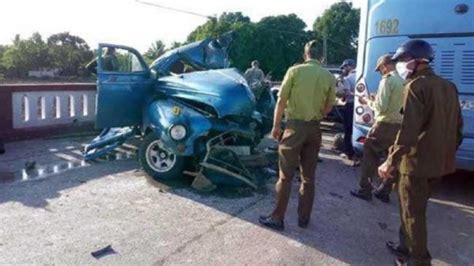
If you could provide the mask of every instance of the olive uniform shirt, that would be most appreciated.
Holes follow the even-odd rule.
[[[336,79],[329,71],[321,67],[318,61],[314,60],[307,60],[305,63],[292,67],[288,70],[283,81],[279,96],[288,99],[287,105],[286,116],[288,120],[317,121],[321,120],[324,116],[323,111],[327,104],[335,102],[336,84]]]
[[[244,76],[247,81],[249,85],[251,85],[256,82],[263,81],[265,78],[263,71],[259,68],[257,67],[253,67],[248,69],[247,69],[244,75]]]
[[[120,71],[119,67],[119,63],[117,57],[114,55],[105,55],[104,54],[102,63],[103,65],[102,70],[105,71]],[[86,65],[86,69],[95,74],[97,74],[97,71],[98,57],[97,57],[92,60]]]
[[[374,101],[369,101],[368,104],[371,109],[375,111],[375,122],[383,122],[395,124],[399,124],[402,120],[402,116],[400,112],[403,102],[403,91],[404,87],[403,80],[396,71],[393,71],[383,76],[381,81],[380,81],[378,90]]]
[[[400,130],[388,159],[388,164],[395,167],[399,164],[399,173],[411,176],[429,178],[442,176],[455,171],[455,157],[456,151],[462,140],[462,127],[463,121],[456,86],[451,82],[443,79],[435,74],[432,69],[428,67],[417,72],[406,82],[405,87],[406,94],[403,109],[403,117]]]

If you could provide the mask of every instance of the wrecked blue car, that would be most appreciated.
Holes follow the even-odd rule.
[[[85,148],[84,155],[87,160],[92,160],[114,150],[130,137],[140,135],[142,140],[139,150],[139,160],[145,172],[157,180],[180,178],[185,170],[203,174],[214,183],[247,185],[256,188],[256,179],[239,160],[239,150],[251,153],[258,143],[271,129],[273,112],[275,101],[269,89],[257,99],[238,69],[229,68],[228,48],[232,40],[232,34],[228,33],[216,38],[211,38],[174,49],[161,56],[148,67],[141,55],[135,49],[124,46],[108,44],[99,44],[97,63],[97,104],[96,127],[105,130]]]

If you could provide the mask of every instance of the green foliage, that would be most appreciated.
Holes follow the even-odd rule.
[[[83,70],[84,65],[91,60],[94,56],[84,39],[80,37],[72,35],[68,32],[65,32],[52,35],[48,38],[48,43],[52,67],[60,69],[60,74],[64,76],[81,76],[87,74]]]
[[[303,52],[305,43],[312,39],[311,32],[305,31],[306,25],[303,21],[294,14],[285,15],[266,17],[256,24],[255,34],[253,36],[254,42],[253,57],[259,61],[261,66],[267,72],[271,72],[272,76],[277,79],[281,80],[289,67],[303,61]]]
[[[4,74],[6,69],[5,68],[2,63],[2,59],[3,55],[8,48],[8,46],[4,45],[0,45],[0,80],[4,78]]]
[[[151,63],[165,53],[166,49],[165,44],[160,40],[156,40],[151,46],[143,55],[144,58],[148,65],[149,64]]]
[[[29,39],[23,39],[18,35],[15,36],[12,45],[0,47],[0,71],[4,72],[6,77],[15,78],[25,78],[30,70],[43,70],[58,69],[63,76],[80,76],[85,74],[82,70],[84,65],[93,58],[93,53],[85,41],[81,38],[65,32],[53,35],[48,38],[47,42],[44,41],[39,33],[34,33]]]
[[[183,43],[174,41],[174,43],[173,41],[170,47],[168,50],[176,49],[177,48],[185,44]]]
[[[204,24],[197,27],[194,31],[190,33],[187,39],[187,42],[192,42],[200,40],[211,37],[216,37],[224,33],[237,28],[243,24],[250,23],[250,17],[244,16],[241,12],[229,13],[224,12],[221,16],[209,20]]]
[[[28,39],[22,40],[18,34],[15,38],[13,45],[7,47],[3,53],[1,60],[1,64],[7,77],[26,77],[29,70],[36,70],[50,68],[51,66],[51,62],[48,49],[48,45],[43,41],[41,36],[39,33],[35,33]]]
[[[288,67],[302,60],[303,47],[305,42],[309,40],[312,36],[310,32],[305,31],[306,24],[294,14],[263,18],[259,23],[252,23],[248,17],[239,12],[236,13],[223,13],[218,19],[211,19],[204,24],[200,26],[189,35],[187,41],[190,42],[204,39],[210,37],[216,37],[231,30],[235,33],[234,40],[230,48],[230,58],[233,66],[238,68],[243,71],[248,68],[251,61],[256,59],[260,61],[262,69],[266,72],[271,72],[272,76],[277,79],[281,79],[285,73]]]
[[[352,3],[340,2],[333,5],[323,13],[322,17],[318,17],[314,23],[313,28],[317,39],[320,43],[320,47],[323,47],[323,40],[326,35],[327,41],[327,62],[333,64],[339,64],[345,59],[350,58],[355,59],[357,52],[359,23],[360,19],[360,10],[352,7]]]

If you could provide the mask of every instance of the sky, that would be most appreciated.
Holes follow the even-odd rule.
[[[206,18],[176,12],[138,3],[134,0],[2,0],[0,8],[0,44],[11,44],[16,34],[20,34],[21,38],[26,38],[35,32],[39,32],[45,39],[52,34],[68,31],[85,39],[91,48],[95,48],[99,42],[119,44],[133,47],[144,53],[155,40],[161,40],[166,44],[170,44],[174,41],[183,42],[188,34],[198,26],[206,22]],[[219,15],[223,12],[235,12],[239,11],[248,16],[255,22],[267,16],[295,13],[311,28],[314,21],[327,7],[340,0],[276,0],[272,1],[244,0],[142,0],[144,1],[206,15]],[[363,0],[353,0],[354,6],[359,8]]]

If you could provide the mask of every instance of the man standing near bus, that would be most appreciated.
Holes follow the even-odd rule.
[[[265,226],[277,230],[284,230],[284,219],[291,191],[292,181],[296,168],[300,166],[301,176],[300,194],[298,208],[298,226],[306,228],[309,224],[314,198],[315,174],[322,137],[320,126],[321,119],[330,111],[335,100],[335,93],[336,81],[333,75],[322,67],[317,60],[317,41],[311,41],[305,45],[305,57],[306,61],[302,64],[292,67],[288,70],[283,81],[275,110],[272,137],[280,140],[281,123],[284,111],[288,121],[279,145],[279,179],[276,185],[277,197],[276,206],[271,215],[259,217],[259,222]]]
[[[353,117],[354,107],[354,95],[356,79],[356,62],[352,59],[347,59],[343,61],[340,67],[342,71],[344,90],[343,94],[343,98],[345,102],[344,113],[344,149],[341,156],[350,160],[353,160],[354,152],[352,144]]]
[[[350,192],[352,196],[369,201],[372,199],[372,192],[373,188],[370,180],[376,176],[378,167],[381,159],[385,156],[389,148],[394,142],[399,129],[402,118],[400,111],[402,107],[403,97],[403,80],[396,71],[395,64],[391,59],[391,55],[382,55],[378,60],[375,71],[379,72],[382,76],[375,99],[369,99],[359,98],[360,104],[368,104],[371,109],[375,111],[375,122],[368,134],[366,140],[364,147],[360,178],[359,182],[360,188]],[[389,179],[384,182],[374,192],[374,196],[383,202],[388,203],[390,200],[389,195],[391,191],[394,179]]]
[[[439,178],[455,171],[455,157],[456,151],[462,140],[462,118],[456,85],[436,75],[429,64],[434,59],[432,47],[426,42],[422,40],[410,40],[401,45],[397,50],[392,59],[397,62],[397,70],[402,77],[407,80],[405,84],[405,100],[403,108],[403,117],[399,133],[387,159],[378,169],[379,175],[385,179],[395,178],[394,171],[397,167],[400,174],[399,187],[400,215],[401,220],[400,237],[400,243],[387,242],[387,248],[398,257],[396,261],[397,264],[419,265],[431,265],[431,257],[427,247],[426,209],[432,186]]]

